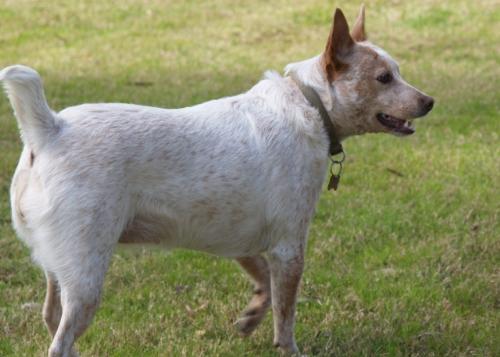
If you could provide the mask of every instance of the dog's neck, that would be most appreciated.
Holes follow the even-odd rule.
[[[300,81],[305,85],[315,90],[327,111],[333,125],[334,130],[339,141],[343,140],[350,136],[358,134],[350,124],[348,118],[342,115],[343,110],[340,110],[342,106],[342,102],[337,93],[327,79],[322,67],[320,54],[317,56],[307,60],[287,65],[285,69],[285,74],[289,75],[293,74],[293,77]]]
[[[314,88],[304,85],[296,76],[294,72],[290,73],[290,78],[296,83],[302,94],[306,98],[310,105],[317,109],[322,120],[325,129],[328,135],[329,139],[329,155],[335,155],[339,154],[343,152],[343,148],[341,144],[332,121],[329,114],[323,104],[321,99]]]

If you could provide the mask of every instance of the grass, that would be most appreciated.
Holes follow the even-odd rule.
[[[414,1],[375,1],[367,4],[367,29],[371,38],[399,59],[404,77],[436,98],[437,104],[430,116],[418,124],[417,134],[405,140],[379,134],[353,138],[344,143],[349,155],[339,192],[323,194],[311,229],[295,332],[302,351],[312,356],[375,355],[469,355],[500,356],[500,243],[499,96],[499,55],[500,11],[494,0]],[[84,102],[120,101],[167,107],[178,107],[245,91],[269,68],[280,70],[286,63],[312,56],[323,49],[334,5],[326,1],[160,1],[125,0],[120,2],[7,0],[0,4],[0,66],[21,62],[36,68],[43,76],[50,105],[56,110]],[[270,315],[251,339],[240,339],[231,325],[249,298],[250,284],[233,262],[192,251],[117,250],[107,277],[102,304],[90,329],[77,343],[82,356],[195,356],[274,356]],[[0,100],[0,356],[44,355],[50,342],[40,314],[45,289],[43,273],[30,261],[29,252],[17,239],[11,227],[8,188],[22,146],[7,99]],[[359,4],[338,1],[352,23]]]

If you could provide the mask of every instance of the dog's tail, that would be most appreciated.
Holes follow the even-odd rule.
[[[60,129],[54,114],[49,107],[46,101],[40,76],[36,71],[28,67],[20,65],[15,65],[7,67],[0,71],[0,81],[3,81],[4,87],[9,98],[19,125],[23,142],[36,151],[49,142],[54,135]]]

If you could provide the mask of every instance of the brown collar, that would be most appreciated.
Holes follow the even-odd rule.
[[[312,87],[306,85],[296,77],[297,76],[293,73],[289,76],[296,84],[305,98],[313,107],[317,109],[322,119],[324,126],[329,138],[329,155],[334,156],[339,154],[343,155],[337,161],[331,157],[330,158],[332,162],[331,171],[331,177],[327,188],[336,190],[338,186],[342,169],[342,164],[345,158],[345,154],[341,143],[336,134],[335,129],[329,115],[318,94]],[[334,172],[334,166],[338,165],[337,173]]]
[[[311,87],[306,85],[301,81],[293,73],[289,76],[296,84],[304,96],[311,105],[312,106],[317,109],[322,119],[323,123],[328,135],[330,144],[329,149],[329,153],[331,156],[339,154],[343,152],[343,148],[337,136],[333,125],[329,115],[320,98],[316,91]]]

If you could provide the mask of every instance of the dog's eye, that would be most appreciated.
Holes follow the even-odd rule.
[[[384,84],[387,84],[391,82],[393,78],[391,73],[387,72],[381,75],[376,78],[377,80],[378,81]]]

